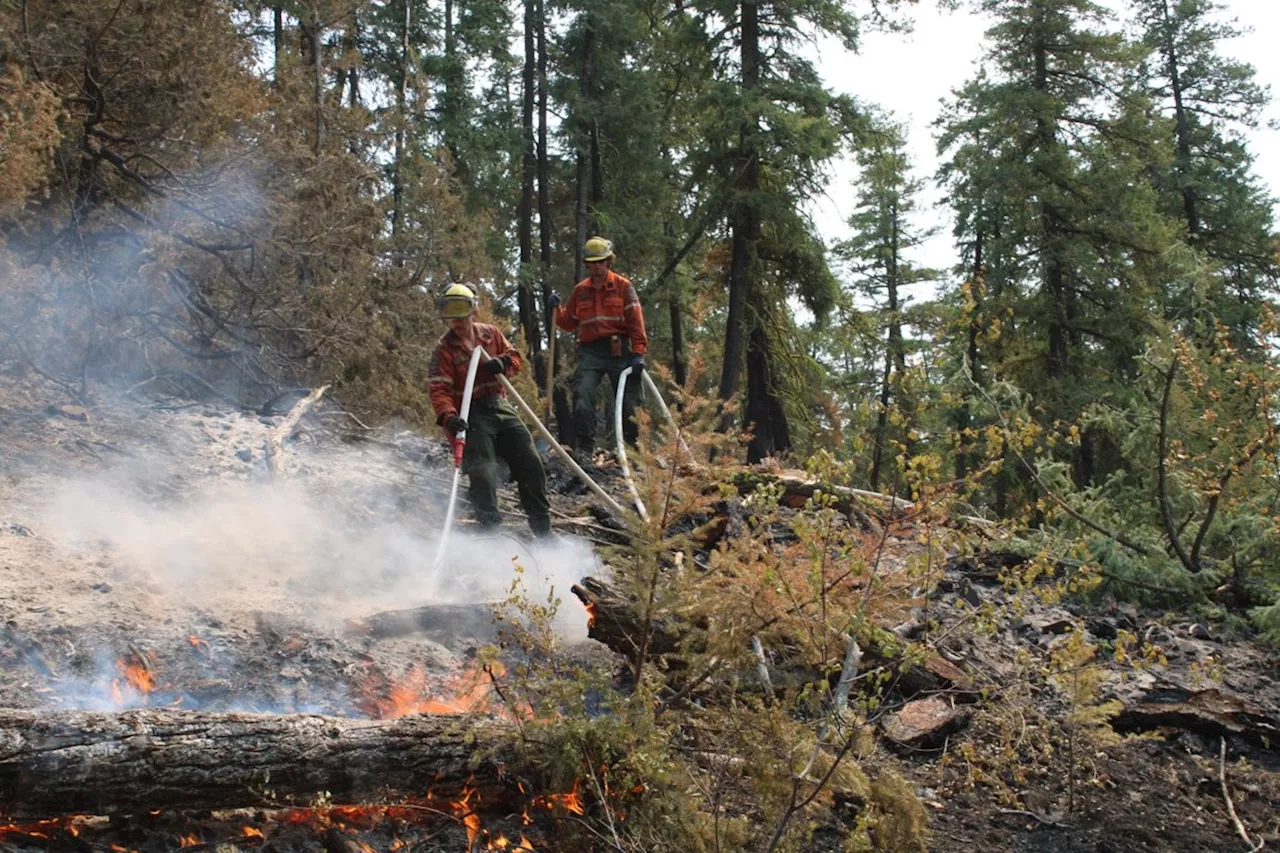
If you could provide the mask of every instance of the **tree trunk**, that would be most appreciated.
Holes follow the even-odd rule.
[[[306,803],[325,791],[338,802],[369,802],[384,796],[421,797],[430,792],[435,801],[450,802],[468,785],[481,787],[481,803],[504,800],[496,761],[486,758],[476,767],[477,755],[503,736],[507,727],[498,721],[450,716],[418,715],[391,720],[361,720],[306,714],[273,715],[221,714],[152,709],[116,713],[8,710],[0,710],[0,808],[9,819],[30,820],[77,814],[143,813],[158,809],[223,809],[258,806],[267,801]]]
[[[753,437],[748,445],[747,461],[752,464],[784,453],[792,448],[788,424],[781,400],[777,392],[777,379],[768,334],[759,318],[753,321],[748,341],[746,418]]]
[[[583,104],[579,106],[580,113],[577,119],[575,231],[576,240],[574,282],[581,281],[585,276],[585,264],[583,260],[583,246],[588,237],[589,223],[589,199],[594,198],[595,193],[591,185],[591,124],[586,116],[593,95],[594,41],[594,30],[589,13],[585,13],[584,29],[579,71],[580,79],[580,93]]]
[[[396,124],[392,190],[393,203],[392,216],[392,226],[393,250],[397,259],[397,265],[403,265],[403,255],[396,240],[401,230],[403,221],[403,201],[404,185],[403,166],[405,157],[407,88],[410,69],[411,0],[402,0],[404,5],[400,43],[401,51],[401,63],[399,79],[396,94]]]
[[[519,255],[518,308],[520,323],[524,333],[526,347],[531,355],[539,352],[541,340],[536,306],[532,288],[533,268],[532,226],[536,164],[534,121],[536,55],[535,44],[536,13],[534,0],[524,0],[524,60],[522,80],[522,145],[521,194],[517,216]]]
[[[326,129],[324,110],[324,85],[322,31],[318,9],[313,6],[310,11],[310,20],[306,27],[306,40],[313,68],[314,118],[314,154],[318,157],[322,153],[325,141]]]
[[[674,236],[674,229],[669,221],[664,228],[668,241],[668,268],[671,269],[668,287],[668,299],[672,354],[672,367],[676,385],[683,387],[687,380],[688,371],[683,330],[683,309],[679,279],[675,272],[676,259],[677,253],[674,245],[669,245]]]
[[[970,298],[974,304],[967,325],[967,343],[965,357],[968,369],[973,382],[981,387],[982,382],[978,362],[978,344],[981,312],[983,307],[985,277],[984,260],[985,234],[979,229],[975,234],[970,279]],[[962,445],[962,449],[955,455],[955,476],[958,481],[966,478],[969,471],[977,465],[976,455],[965,449],[968,445]],[[966,393],[957,415],[957,430],[962,436],[972,423],[971,394]]]
[[[1174,33],[1174,24],[1167,0],[1163,0],[1162,8],[1165,61],[1175,108],[1175,125],[1177,160],[1176,167],[1181,184],[1181,192],[1188,233],[1193,241],[1202,231],[1198,209],[1198,201],[1191,173],[1192,160],[1191,155],[1189,119],[1183,101],[1183,88]]]
[[[284,44],[284,34],[283,7],[278,4],[273,7],[273,43],[274,57],[273,86],[278,87],[280,83],[281,61]]]
[[[551,233],[552,225],[549,199],[550,187],[550,175],[548,141],[548,112],[547,51],[545,21],[545,8],[543,0],[536,0],[535,11],[536,30],[538,134],[537,147],[537,198],[539,229],[539,289],[547,335],[548,353],[552,348],[552,337],[557,334],[554,319],[554,312],[546,305],[552,289],[549,280],[551,265]],[[545,388],[548,380],[546,373],[548,369],[554,372],[556,364],[544,362],[542,375],[538,379],[539,388]]]
[[[718,394],[723,401],[738,393],[746,327],[746,297],[753,287],[755,244],[759,231],[759,214],[754,196],[759,187],[759,170],[754,148],[755,122],[748,119],[741,128],[741,168],[742,180],[731,218],[731,254],[729,278],[729,297],[723,365]],[[758,86],[760,69],[758,9],[754,2],[743,2],[741,6],[741,47],[742,87],[745,99],[749,101],[752,92]],[[732,414],[726,410],[720,426],[725,430],[732,422]]]

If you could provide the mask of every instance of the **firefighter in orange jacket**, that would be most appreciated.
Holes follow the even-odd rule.
[[[583,253],[589,276],[576,285],[567,303],[562,305],[559,296],[553,293],[549,299],[550,306],[556,309],[556,323],[561,329],[578,334],[578,354],[575,381],[574,413],[576,446],[585,453],[593,452],[596,421],[595,403],[600,380],[607,374],[615,391],[622,370],[632,367],[623,395],[624,438],[633,445],[637,436],[634,414],[644,367],[647,338],[641,305],[632,282],[610,269],[616,257],[611,240],[597,236],[586,240]]]
[[[529,431],[506,398],[507,393],[498,375],[515,375],[521,368],[521,357],[496,326],[474,321],[477,300],[473,289],[466,284],[451,284],[436,303],[451,329],[440,338],[430,363],[429,396],[439,424],[445,428],[452,440],[459,431],[467,431],[461,470],[469,476],[468,496],[481,526],[497,526],[501,520],[496,498],[498,457],[506,461],[516,481],[520,500],[534,535],[543,537],[552,531],[545,472]],[[481,346],[488,356],[478,367],[467,421],[460,414],[466,377],[475,346]]]

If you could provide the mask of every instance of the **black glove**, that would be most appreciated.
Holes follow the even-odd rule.
[[[633,356],[630,365],[634,374],[639,375],[645,368],[645,360],[643,355],[638,354]]]
[[[455,434],[466,431],[468,427],[467,422],[457,414],[448,417],[445,423],[446,427]]]
[[[492,375],[505,374],[509,366],[506,356],[498,358],[491,358],[483,364],[483,369],[487,374]]]
[[[561,298],[557,293],[553,292],[547,297],[547,307],[553,310],[557,308],[561,303]]]

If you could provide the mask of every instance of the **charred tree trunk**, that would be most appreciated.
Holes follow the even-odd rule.
[[[227,809],[285,802],[305,803],[326,790],[336,801],[367,802],[383,796],[421,797],[427,794],[448,803],[469,785],[481,788],[481,803],[509,800],[500,782],[497,762],[486,758],[477,765],[478,743],[488,746],[505,733],[504,723],[425,714],[381,722],[303,714],[279,715],[224,714],[148,709],[118,713],[0,710],[0,811],[12,819],[36,819],[79,814],[128,814],[163,809]]]
[[[589,11],[585,16],[579,71],[581,104],[577,118],[577,139],[575,187],[575,234],[576,240],[574,274],[575,283],[585,278],[585,264],[583,260],[583,246],[588,237],[589,223],[589,200],[596,196],[592,186],[591,158],[592,136],[592,126],[589,118],[590,106],[594,91],[593,80],[595,34]]]
[[[747,461],[753,465],[766,458],[777,456],[791,449],[791,443],[787,418],[777,391],[777,377],[767,332],[760,317],[753,320],[748,342],[746,419],[752,435],[748,448]]]

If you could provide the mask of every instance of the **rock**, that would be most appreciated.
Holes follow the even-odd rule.
[[[1063,634],[1074,626],[1074,619],[1066,610],[1059,608],[1049,608],[1042,610],[1029,612],[1022,619],[1023,626],[1033,629],[1038,633]]]
[[[1189,635],[1196,639],[1213,642],[1217,642],[1217,638],[1202,624],[1197,623],[1189,626],[1187,630]]]
[[[947,736],[964,727],[968,723],[969,715],[967,711],[953,707],[944,697],[931,696],[909,702],[898,711],[892,714],[882,723],[881,730],[885,738],[901,746],[916,748],[929,748],[939,746]]]
[[[51,417],[60,416],[68,419],[86,423],[89,421],[89,414],[87,410],[81,406],[69,405],[50,405],[45,408],[44,413]]]
[[[108,593],[112,591],[112,585],[106,582],[100,582],[92,585],[92,590],[103,593]]]
[[[305,674],[299,667],[287,666],[281,669],[279,674],[282,679],[293,681],[301,681],[305,679]]]
[[[14,535],[25,537],[31,537],[35,535],[29,528],[21,524],[15,523],[11,523],[7,525],[6,530]]]
[[[253,451],[246,449],[243,449],[236,451],[235,456],[243,462],[252,462],[254,456]]]

